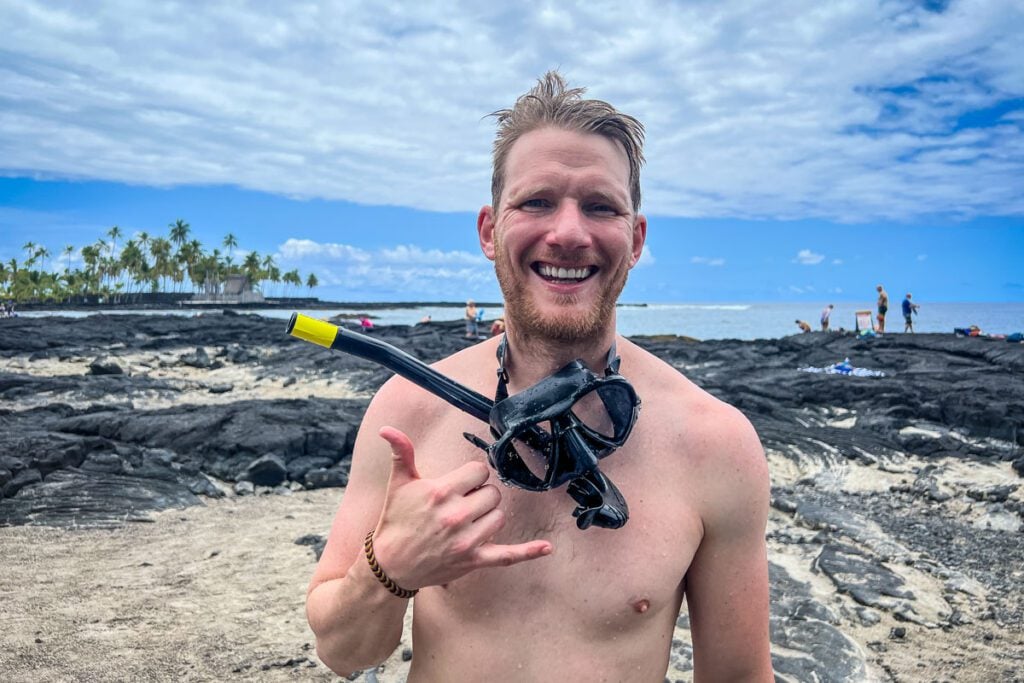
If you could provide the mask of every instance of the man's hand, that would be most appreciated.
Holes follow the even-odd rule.
[[[501,494],[498,487],[487,483],[489,468],[482,462],[469,462],[443,476],[433,479],[422,479],[417,472],[413,443],[402,431],[384,426],[379,433],[392,448],[392,466],[382,513],[376,528],[374,547],[377,560],[386,574],[402,587],[410,590],[428,586],[445,584],[479,568],[511,565],[545,556],[552,552],[552,544],[544,539],[514,545],[499,545],[491,542],[492,537],[504,526],[505,516],[500,508]]]

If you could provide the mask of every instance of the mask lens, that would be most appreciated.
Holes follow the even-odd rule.
[[[542,481],[546,481],[551,464],[543,451],[538,449],[543,445],[532,439],[517,438],[512,440],[511,445],[517,455],[525,467],[533,476]],[[545,422],[534,425],[550,436],[550,423]]]
[[[633,394],[625,385],[614,383],[598,385],[596,390],[583,395],[573,406],[573,413],[590,431],[606,439],[614,441],[621,439],[629,430],[633,418],[634,406]]]

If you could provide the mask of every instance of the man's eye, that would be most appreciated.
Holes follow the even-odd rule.
[[[549,206],[549,204],[546,200],[542,199],[530,199],[521,204],[525,208],[545,208]]]
[[[601,215],[609,215],[611,216],[618,215],[618,210],[610,205],[604,204],[595,204],[590,206],[590,212]]]

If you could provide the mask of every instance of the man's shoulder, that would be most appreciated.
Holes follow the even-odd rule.
[[[686,441],[694,447],[703,451],[734,450],[738,443],[747,451],[754,450],[756,454],[761,454],[759,442],[750,421],[738,409],[711,394],[686,377],[683,372],[646,350],[636,346],[642,370],[636,384],[637,391],[644,403],[644,411],[650,409],[667,428],[676,425],[684,430]],[[631,378],[624,368],[623,374]]]
[[[722,402],[695,384],[679,369],[642,347],[629,341],[629,358],[623,360],[622,372],[624,376],[634,382],[638,392],[642,390],[658,396],[659,403],[664,400],[674,402],[681,408],[690,407],[690,402],[695,402],[693,408]]]

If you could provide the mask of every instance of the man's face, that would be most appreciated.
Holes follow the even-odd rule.
[[[546,127],[526,133],[514,144],[506,158],[505,187],[498,207],[483,207],[477,220],[482,249],[493,261],[505,299],[508,322],[519,334],[569,341],[595,337],[614,322],[614,307],[631,267],[638,261],[646,235],[646,218],[633,212],[629,190],[629,164],[624,150],[617,143],[602,136]]]

